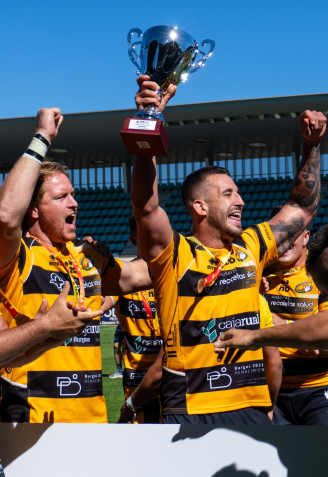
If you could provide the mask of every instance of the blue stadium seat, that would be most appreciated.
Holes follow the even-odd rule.
[[[129,234],[123,234],[122,237],[122,242],[125,243],[129,240]]]
[[[246,211],[242,213],[242,217],[245,219],[246,219],[250,218],[251,212],[251,210],[246,210]]]
[[[274,200],[275,198],[275,196],[276,194],[272,192],[270,192],[267,196],[267,200]]]
[[[259,201],[255,203],[255,209],[262,209],[264,204],[262,201]]]
[[[171,198],[167,198],[169,199],[167,200],[165,205],[168,206],[173,205],[175,199],[174,199],[170,197]]]
[[[314,220],[314,224],[316,225],[320,225],[322,222],[322,217],[320,216],[316,216]]]
[[[259,197],[259,200],[263,201],[266,200],[267,196],[267,194],[265,193],[261,193]]]
[[[322,221],[322,225],[324,225],[328,224],[328,216],[324,216]]]
[[[322,216],[324,215],[326,211],[324,207],[319,207],[318,211],[317,212],[317,216]]]

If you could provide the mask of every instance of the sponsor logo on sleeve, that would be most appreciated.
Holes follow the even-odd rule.
[[[83,270],[88,271],[94,268],[94,264],[91,258],[87,256],[83,257],[80,263],[81,266]]]

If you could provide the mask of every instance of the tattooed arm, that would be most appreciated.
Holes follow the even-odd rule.
[[[306,228],[316,214],[320,195],[320,140],[324,134],[326,129],[326,117],[320,112],[306,110],[300,117],[301,123],[301,132],[305,139],[302,159],[299,170],[295,178],[292,190],[287,202],[280,212],[268,222],[275,238],[279,257],[283,255],[291,247],[295,240]]]

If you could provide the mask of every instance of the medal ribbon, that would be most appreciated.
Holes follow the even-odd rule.
[[[201,246],[217,261],[218,261],[218,264],[213,272],[208,275],[204,278],[200,278],[198,281],[197,286],[197,291],[199,295],[202,292],[204,288],[210,286],[214,284],[221,273],[223,268],[226,264],[231,256],[232,252],[232,249],[225,260],[223,261],[220,260],[219,257],[215,257],[203,244],[194,237],[186,237]]]
[[[286,270],[282,270],[275,273],[269,274],[271,275],[266,276],[266,278],[271,277],[275,277],[285,275],[291,275],[301,270],[305,265],[302,266],[293,268]]]
[[[2,290],[0,290],[0,303],[2,303],[6,309],[15,320],[18,327],[19,326],[32,320],[27,316],[22,314],[21,314],[15,306],[8,298]]]
[[[83,306],[85,299],[85,292],[84,283],[83,279],[82,274],[76,261],[72,254],[68,250],[69,254],[69,257],[72,263],[79,280],[80,292],[77,285],[73,277],[69,268],[58,255],[54,252],[45,244],[39,239],[31,234],[31,237],[44,247],[51,254],[52,254],[69,275],[71,283],[73,288],[76,305]]]
[[[155,339],[156,331],[156,327],[152,314],[148,300],[147,295],[148,294],[144,291],[141,291],[140,293],[142,297],[143,305],[146,312],[146,314],[151,330],[152,339],[154,340]]]

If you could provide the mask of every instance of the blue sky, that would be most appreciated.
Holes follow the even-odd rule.
[[[130,28],[139,26],[143,31],[158,24],[175,25],[191,34],[200,44],[205,37],[216,41],[216,50],[203,69],[191,76],[186,83],[181,84],[172,104],[177,104],[272,96],[306,94],[326,92],[328,75],[326,44],[326,26],[328,15],[328,2],[320,0],[312,4],[301,0],[252,1],[240,0],[225,2],[221,0],[197,2],[193,0],[164,2],[85,0],[30,1],[0,1],[1,83],[0,118],[28,116],[34,115],[41,106],[59,106],[64,113],[122,109],[134,107],[134,96],[137,88],[135,68],[128,58],[126,37]]]

